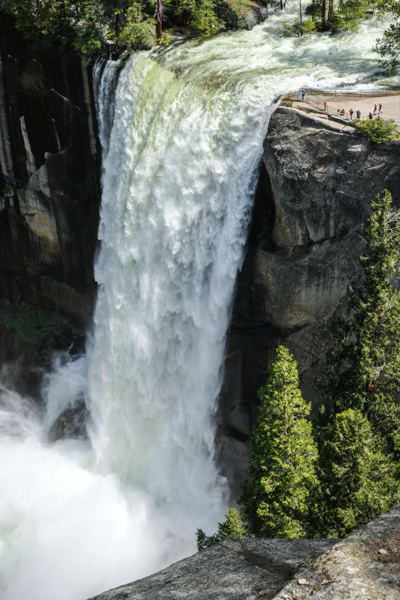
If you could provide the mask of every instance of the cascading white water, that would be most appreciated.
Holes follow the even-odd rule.
[[[378,82],[376,57],[370,50],[384,25],[366,22],[357,34],[321,35],[300,39],[287,36],[283,27],[290,15],[279,14],[251,32],[226,33],[206,40],[195,40],[152,54],[137,54],[124,69],[119,79],[112,132],[109,136],[114,109],[110,103],[113,73],[108,69],[97,87],[101,135],[105,158],[100,236],[103,244],[95,272],[100,285],[87,378],[85,359],[63,366],[48,382],[46,390],[47,411],[45,420],[22,399],[0,389],[0,590],[4,600],[79,600],[151,572],[195,550],[195,529],[201,526],[211,533],[226,508],[224,483],[219,479],[213,461],[214,415],[219,388],[224,343],[235,276],[242,259],[256,170],[273,100],[278,93],[303,86],[332,87],[343,82],[360,87]],[[91,442],[65,440],[49,446],[44,433],[66,402],[86,386],[93,417]],[[66,395],[65,379],[71,383],[71,393]]]

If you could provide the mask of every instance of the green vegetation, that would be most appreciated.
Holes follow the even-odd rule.
[[[310,498],[310,491],[317,483],[315,468],[317,457],[317,447],[312,436],[312,425],[306,418],[310,412],[310,404],[306,404],[299,389],[298,375],[296,362],[285,347],[281,346],[277,348],[275,360],[270,367],[268,383],[259,390],[258,396],[261,402],[257,423],[251,434],[248,445],[250,479],[244,482],[238,503],[243,505],[242,517],[250,532],[258,536],[295,538],[305,535],[305,525]]]
[[[393,139],[400,139],[400,134],[397,130],[397,125],[393,119],[389,119],[385,120],[381,119],[379,121],[374,119],[363,119],[365,120],[354,119],[354,123],[357,128],[367,133],[375,143],[381,143],[386,140]]]
[[[0,309],[0,317],[6,322],[7,326],[17,332],[23,339],[31,344],[35,344],[48,335],[48,331],[44,330],[42,331],[38,328],[48,321],[54,318],[55,314],[54,312],[38,307],[34,308],[30,307],[31,308],[20,308]]]
[[[204,32],[217,31],[222,27],[234,27],[242,22],[242,16],[250,6],[250,0],[232,0],[223,11],[220,4],[213,0],[126,0],[0,0],[0,9],[9,13],[15,17],[16,28],[28,39],[38,37],[50,43],[58,43],[79,53],[87,63],[98,53],[106,50],[107,45],[117,54],[150,48],[157,43],[164,43],[167,37],[163,35],[162,20],[166,18],[168,22],[185,28]],[[160,22],[155,18],[155,14],[160,15]]]
[[[400,291],[398,281],[398,266],[400,262],[400,210],[393,210],[391,194],[385,190],[371,202],[372,212],[364,231],[366,243],[365,254],[359,258],[366,274],[362,287],[356,291],[349,288],[348,297],[351,310],[351,318],[333,323],[334,346],[327,356],[327,382],[319,384],[326,406],[318,422],[319,451],[312,435],[312,425],[307,419],[311,408],[303,400],[299,387],[296,362],[285,347],[278,347],[274,362],[270,366],[267,384],[259,390],[260,405],[257,422],[248,441],[249,465],[249,479],[242,484],[242,492],[238,502],[242,507],[240,515],[235,514],[235,527],[225,525],[231,531],[263,537],[344,537],[400,501],[400,380]],[[198,536],[199,550],[222,540],[223,524],[219,525],[218,535],[206,537],[199,529]]]
[[[358,527],[375,518],[400,501],[399,483],[396,481],[397,467],[390,457],[384,456],[382,439],[373,434],[369,421],[361,412],[348,409],[347,411],[337,414],[333,422],[329,424],[325,432],[320,457],[321,471],[320,480],[323,493],[320,509],[321,513],[319,526],[321,535],[325,537],[343,537],[349,535]]]
[[[231,508],[227,514],[224,522],[218,524],[218,533],[213,535],[208,536],[200,529],[197,530],[197,546],[199,551],[212,546],[217,543],[226,539],[239,539],[246,536],[246,530],[241,521],[240,515],[236,509]]]
[[[327,356],[327,369],[328,383],[321,387],[326,404],[332,407],[322,415],[322,423],[330,421],[333,414],[352,408],[361,410],[369,419],[375,433],[381,435],[385,443],[385,451],[389,456],[393,451],[400,458],[400,414],[399,393],[400,371],[400,291],[397,285],[397,270],[400,263],[400,211],[392,211],[392,196],[385,189],[371,204],[373,212],[367,223],[364,234],[366,241],[366,253],[360,259],[365,272],[365,281],[362,289],[355,291],[349,288],[348,298],[352,311],[352,318],[347,321],[341,320],[333,323],[332,330],[336,343]]]
[[[391,73],[395,72],[399,64],[400,48],[400,4],[394,0],[376,0],[377,7],[382,14],[392,16],[394,21],[384,33],[383,37],[377,40],[377,43],[375,49],[381,56],[380,66]]]

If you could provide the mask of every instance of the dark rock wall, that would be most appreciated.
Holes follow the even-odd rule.
[[[97,239],[100,199],[100,176],[101,156],[97,135],[90,69],[83,65],[80,58],[56,46],[50,46],[37,41],[27,43],[13,27],[13,19],[1,13],[0,20],[0,238],[0,300],[3,306],[25,304],[40,305],[60,312],[72,321],[81,325],[87,322],[92,312],[95,290],[93,263]]]
[[[297,110],[280,107],[272,116],[264,147],[263,165],[256,198],[248,250],[242,270],[239,274],[230,331],[227,340],[225,378],[220,401],[219,453],[222,470],[230,480],[233,497],[237,497],[240,482],[246,475],[245,441],[254,422],[258,407],[257,390],[266,382],[268,366],[273,359],[276,346],[281,343],[289,347],[298,362],[301,386],[305,399],[312,402],[313,416],[317,411],[321,398],[314,384],[315,377],[324,373],[325,354],[332,342],[327,325],[330,319],[347,312],[346,293],[348,284],[358,285],[362,273],[357,257],[363,252],[364,242],[361,233],[370,211],[370,199],[386,187],[391,191],[396,205],[400,207],[400,141],[394,140],[379,145],[374,143],[366,135],[348,127],[342,132],[341,127]]]

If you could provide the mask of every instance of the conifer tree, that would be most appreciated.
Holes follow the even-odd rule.
[[[212,546],[213,545],[227,539],[239,539],[245,537],[247,533],[245,528],[242,523],[239,513],[235,508],[231,508],[225,518],[224,522],[218,524],[218,532],[210,536],[206,535],[203,530],[199,529],[197,531],[197,546],[199,551]]]
[[[383,443],[373,432],[367,418],[359,411],[349,410],[336,415],[335,419],[326,429],[320,455],[321,472],[320,476],[323,493],[319,508],[321,520],[319,534],[325,537],[343,537],[352,533],[355,529],[380,515],[400,500],[399,485],[396,479],[396,465],[383,452]]]
[[[400,451],[400,292],[396,278],[400,257],[400,211],[391,211],[392,198],[388,190],[384,190],[371,204],[373,211],[365,229],[366,253],[360,259],[365,271],[365,280],[362,289],[355,291],[349,288],[348,298],[353,311],[351,321],[340,320],[331,327],[335,337],[335,347],[327,354],[327,366],[328,384],[322,387],[324,398],[332,408],[325,411],[325,424],[337,413],[349,408],[358,409],[368,416],[374,431],[382,435],[385,451],[388,455],[395,452],[398,459]]]
[[[295,538],[305,536],[307,528],[307,517],[311,491],[317,484],[315,465],[317,458],[317,448],[312,436],[312,425],[306,418],[310,412],[310,405],[305,402],[299,389],[297,365],[287,348],[279,346],[276,352],[275,360],[269,369],[269,376],[267,384],[259,390],[258,395],[261,401],[257,421],[248,443],[249,467],[250,479],[242,483],[242,492],[238,501],[243,507],[241,514],[251,533],[261,537],[276,537]]]

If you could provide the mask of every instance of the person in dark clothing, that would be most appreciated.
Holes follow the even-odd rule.
[[[361,115],[361,113],[359,109],[358,109],[356,113],[358,119],[360,119]]]
[[[351,121],[353,118],[353,116],[354,112],[352,108],[351,108],[349,112],[350,116]]]
[[[373,116],[371,112],[369,114],[369,119],[373,119]]]

